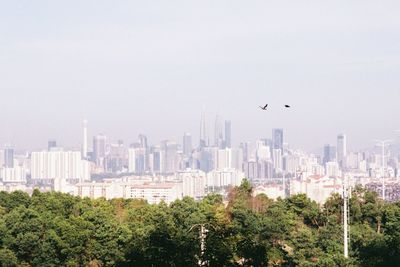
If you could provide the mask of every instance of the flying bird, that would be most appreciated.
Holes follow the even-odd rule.
[[[292,106],[288,105],[285,105],[285,108],[290,108]]]
[[[267,110],[268,105],[267,103],[264,107],[260,106],[259,107],[263,110]]]

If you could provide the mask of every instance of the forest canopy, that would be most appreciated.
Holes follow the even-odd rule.
[[[41,193],[36,189],[31,196],[19,191],[11,193],[0,192],[0,266],[179,266],[186,267],[203,265],[208,266],[366,266],[397,266],[400,261],[400,203],[383,203],[375,193],[359,188],[354,189],[350,202],[350,259],[343,258],[342,197],[333,194],[322,207],[304,195],[297,195],[274,201],[263,195],[253,196],[251,185],[245,180],[240,187],[232,188],[226,201],[219,195],[209,195],[198,203],[189,197],[169,204],[149,205],[145,201],[136,199],[116,199],[110,200],[81,198],[59,193]],[[202,228],[204,232],[204,246],[202,251],[199,235]]]

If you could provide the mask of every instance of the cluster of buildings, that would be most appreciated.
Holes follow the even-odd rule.
[[[93,198],[144,198],[150,203],[169,202],[188,196],[199,199],[211,192],[226,194],[230,187],[239,185],[245,177],[254,185],[254,194],[263,193],[271,198],[286,197],[292,194],[305,193],[312,199],[322,203],[333,193],[343,192],[344,176],[353,184],[359,184],[381,193],[385,178],[388,182],[388,195],[391,201],[400,199],[400,185],[398,181],[399,155],[388,150],[382,154],[372,151],[348,152],[346,135],[342,134],[338,135],[336,145],[326,144],[319,155],[292,149],[284,141],[284,129],[273,129],[271,137],[260,139],[254,142],[243,142],[235,147],[232,143],[232,125],[230,120],[223,121],[218,115],[215,121],[212,141],[207,134],[205,115],[201,116],[200,137],[198,142],[194,142],[191,133],[184,133],[181,143],[171,140],[164,140],[157,144],[150,144],[145,135],[139,135],[137,141],[128,145],[121,140],[115,142],[103,133],[93,136],[93,145],[89,147],[87,121],[83,121],[82,130],[82,148],[75,150],[66,150],[57,146],[56,140],[49,140],[47,149],[40,151],[16,151],[11,145],[6,145],[0,152],[0,190],[12,191],[19,190],[31,191],[35,188],[45,191],[53,190]]]

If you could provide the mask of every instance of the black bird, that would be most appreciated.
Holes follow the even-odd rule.
[[[260,106],[259,107],[263,110],[267,110],[268,105],[267,103],[264,107]]]
[[[290,108],[292,106],[288,105],[285,105],[285,108]]]

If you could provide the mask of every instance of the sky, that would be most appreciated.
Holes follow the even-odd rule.
[[[271,136],[271,128],[285,128],[285,140],[291,147],[312,150],[322,147],[326,143],[335,143],[337,134],[346,132],[350,148],[359,149],[373,145],[372,139],[394,138],[400,126],[400,1],[345,0],[309,1],[263,0],[141,1],[69,0],[62,1],[0,0],[0,144],[11,143],[17,148],[37,149],[46,147],[48,138],[55,138],[61,146],[78,146],[82,141],[81,123],[84,118],[88,119],[89,135],[104,133],[113,140],[123,139],[127,144],[136,141],[139,133],[147,134],[150,144],[165,139],[172,139],[180,142],[184,132],[191,132],[196,144],[199,136],[201,111],[205,109],[209,135],[213,137],[213,126],[216,115],[232,121],[233,142],[250,141]],[[257,107],[269,103],[270,109],[264,113]],[[282,107],[285,103],[293,106],[288,111]]]

